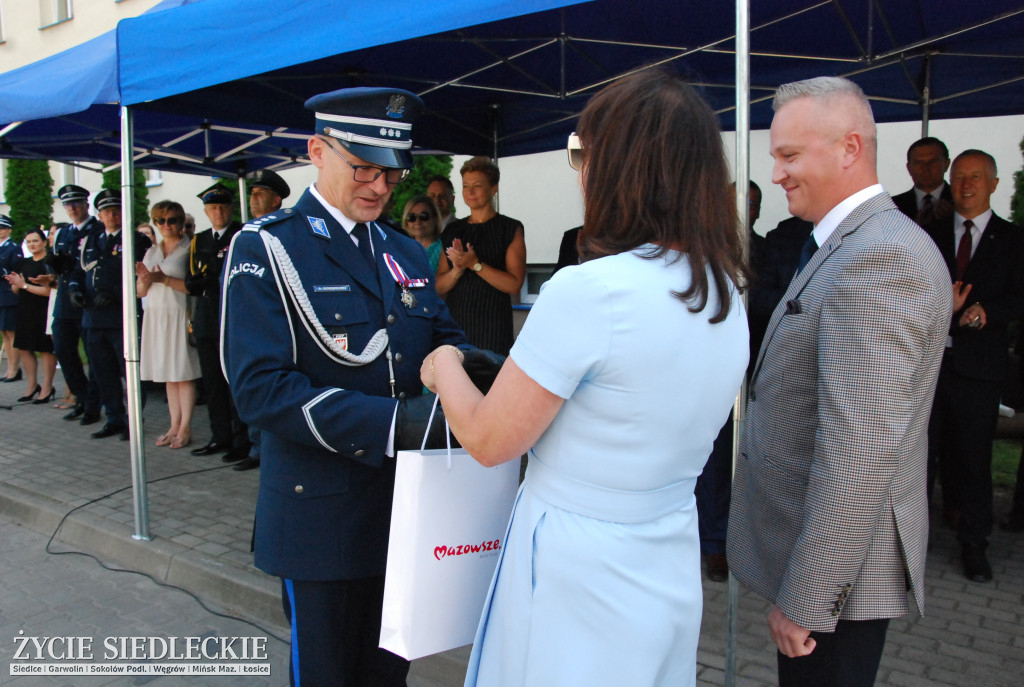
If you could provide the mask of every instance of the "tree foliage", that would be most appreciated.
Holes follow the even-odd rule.
[[[1014,173],[1014,192],[1011,198],[1010,207],[1010,220],[1019,226],[1024,227],[1024,166]],[[1020,149],[1024,155],[1024,139],[1021,140]]]
[[[18,243],[28,230],[42,226],[46,232],[52,223],[53,198],[52,194],[53,180],[49,170],[49,163],[44,160],[32,160],[12,159],[7,162],[6,173],[6,201],[10,208],[10,217],[14,225],[11,238]]]
[[[134,181],[133,194],[134,200],[131,217],[136,225],[149,222],[148,187],[146,183],[146,174],[144,170],[136,168],[134,172]],[[103,172],[102,188],[120,191],[121,187],[121,170],[119,168]],[[123,221],[127,225],[129,218],[127,213],[123,211]]]
[[[393,223],[398,227],[402,227],[402,220],[401,215],[407,201],[416,196],[425,194],[428,184],[428,180],[435,175],[449,177],[453,166],[452,155],[415,155],[414,160],[415,165],[403,182],[395,187],[392,197],[392,208],[391,215]]]

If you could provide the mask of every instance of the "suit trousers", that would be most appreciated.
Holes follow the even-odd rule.
[[[728,419],[721,429],[713,445],[712,453],[696,483],[695,492],[701,553],[705,555],[716,554],[724,554],[728,524],[731,494],[733,439],[733,417],[731,412]]]
[[[87,351],[91,370],[95,375],[101,400],[106,412],[108,423],[125,427],[127,426],[127,414],[125,409],[122,382],[125,375],[125,365],[123,347],[123,331],[118,328],[87,328]]]
[[[207,402],[212,437],[210,441],[237,449],[249,449],[248,430],[238,416],[228,383],[224,376],[220,360],[219,342],[215,339],[200,337],[197,341],[197,350]]]
[[[290,683],[293,687],[405,687],[410,662],[379,647],[384,585],[384,576],[361,579],[332,581],[303,581],[282,579],[282,598],[285,613],[291,624],[291,650]]]
[[[817,644],[811,654],[796,658],[790,658],[778,652],[779,687],[871,687],[875,681],[885,642],[889,619],[860,621],[839,620],[834,633],[811,632]]]
[[[90,378],[86,373],[78,348],[79,340],[85,340],[85,334],[81,327],[81,320],[69,319],[54,319],[52,325],[52,333],[56,358],[61,368],[66,384],[78,403],[84,404],[87,411],[98,412],[99,402],[99,394],[94,381],[90,390]]]
[[[991,465],[993,441],[998,420],[998,409],[1002,388],[1001,382],[967,377],[957,372],[947,352],[941,367],[929,427],[929,457],[937,457],[939,477],[943,495],[943,506],[961,511],[958,539],[962,546],[985,547],[993,525],[993,498]]]

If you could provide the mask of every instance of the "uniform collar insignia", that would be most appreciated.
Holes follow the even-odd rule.
[[[324,219],[310,216],[306,216],[308,221],[314,234],[330,239],[331,238]]]

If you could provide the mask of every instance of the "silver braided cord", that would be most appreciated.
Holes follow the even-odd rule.
[[[277,263],[291,297],[324,346],[336,356],[341,364],[349,366],[361,366],[373,362],[387,349],[389,341],[386,329],[379,329],[367,344],[362,353],[357,355],[343,349],[324,328],[316,316],[300,278],[284,247],[278,238],[265,231],[258,231],[266,247]]]

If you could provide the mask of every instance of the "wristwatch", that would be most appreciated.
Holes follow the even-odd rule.
[[[475,272],[479,272],[481,271],[483,266],[481,262],[476,262],[476,263],[472,265],[471,269]]]

